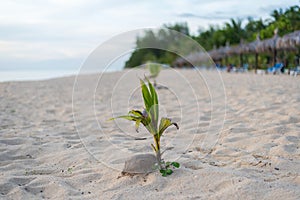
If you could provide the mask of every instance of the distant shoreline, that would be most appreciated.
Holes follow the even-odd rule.
[[[8,82],[33,81],[41,81],[59,78],[62,78],[72,76],[76,76],[79,72],[79,70],[2,70],[4,71],[0,71],[0,83],[4,82]],[[109,72],[115,72],[120,70],[113,70],[111,71],[106,71]],[[96,73],[98,72],[94,72],[92,73]]]

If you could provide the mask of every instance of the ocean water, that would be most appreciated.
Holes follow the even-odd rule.
[[[0,73],[0,82],[13,81],[20,81],[39,80],[45,80],[53,78],[64,77],[66,76],[77,75],[78,71],[79,70],[1,70]]]
[[[124,61],[117,62],[113,63],[107,67],[95,67],[93,68],[87,65],[85,68],[81,67],[66,67],[56,68],[45,66],[41,66],[40,68],[34,67],[30,68],[22,69],[20,67],[16,67],[13,69],[9,69],[7,66],[6,68],[2,66],[0,61],[0,82],[13,81],[19,81],[40,80],[44,80],[54,78],[64,77],[67,76],[76,75],[80,73],[95,73],[121,71],[124,67]]]
[[[109,63],[102,63],[99,57],[93,58],[88,57],[87,59],[63,60],[55,60],[51,61],[27,63],[24,64],[20,63],[15,63],[5,62],[0,60],[0,82],[13,81],[41,80],[63,77],[67,76],[76,75],[80,72],[81,73],[93,73],[110,72],[119,71],[123,69],[126,61],[130,58],[130,53],[116,58]]]

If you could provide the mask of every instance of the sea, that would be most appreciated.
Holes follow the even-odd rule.
[[[0,69],[0,82],[17,81],[35,81],[44,80],[63,77],[70,76],[75,76],[79,74],[80,70],[78,69],[28,69],[24,70],[18,69],[11,70],[7,69],[3,70]],[[122,70],[122,67],[118,67],[116,68],[112,68],[105,70],[105,72],[109,72],[118,71]]]
[[[47,80],[47,79],[63,77],[68,76],[75,75],[79,72],[76,70],[1,70],[0,73],[0,82],[15,81],[23,81],[42,80]]]

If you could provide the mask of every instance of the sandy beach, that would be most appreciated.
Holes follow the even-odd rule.
[[[106,73],[102,75],[86,75],[40,81],[8,82],[0,82],[0,199],[220,199],[300,199],[300,78],[286,75],[257,75],[250,73],[223,73],[219,74],[215,71],[175,70],[163,70],[157,79],[157,84],[166,87],[158,90],[159,99],[161,106],[161,116],[167,116],[178,123],[180,129],[170,128],[162,139],[162,148],[167,150],[163,156],[167,160],[175,160],[181,164],[180,168],[175,170],[171,176],[163,177],[157,172],[144,175],[122,176],[121,172],[126,158],[141,153],[153,153],[151,148],[152,138],[142,126],[137,134],[133,123],[125,120],[107,121],[111,117],[126,113],[132,109],[143,109],[143,104],[139,87],[139,80],[146,72],[139,70]]]

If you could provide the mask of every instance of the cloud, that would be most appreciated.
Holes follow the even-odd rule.
[[[287,8],[291,6],[292,5],[288,5],[285,3],[281,3],[279,4],[272,4],[267,6],[263,6],[259,8],[259,11],[263,13],[271,14],[272,11],[276,10],[281,9],[285,10]]]
[[[191,13],[182,13],[177,15],[178,17],[187,18],[198,18],[208,20],[216,20],[221,19],[223,20],[224,18],[228,18],[228,16],[220,15],[199,15]]]
[[[88,56],[91,51],[99,45],[113,36],[134,29],[149,27],[158,27],[163,24],[176,22],[184,20],[188,23],[192,31],[196,32],[200,25],[206,27],[210,24],[221,24],[230,18],[244,18],[250,16],[269,16],[269,12],[278,6],[283,7],[287,7],[294,4],[299,4],[299,0],[291,0],[284,4],[282,3],[275,5],[273,0],[265,0],[262,4],[260,0],[245,1],[231,0],[197,0],[185,1],[179,0],[151,1],[143,0],[137,1],[125,0],[121,3],[116,0],[107,1],[103,0],[47,0],[43,1],[27,0],[26,2],[22,0],[5,0],[1,2],[0,13],[0,63],[5,60],[5,66],[18,67],[22,66],[22,62],[29,66],[31,61],[34,66],[38,63],[43,67],[47,67],[51,60],[55,61],[55,65],[59,65],[59,60],[64,67],[69,62],[71,66],[75,60],[82,60]]]

